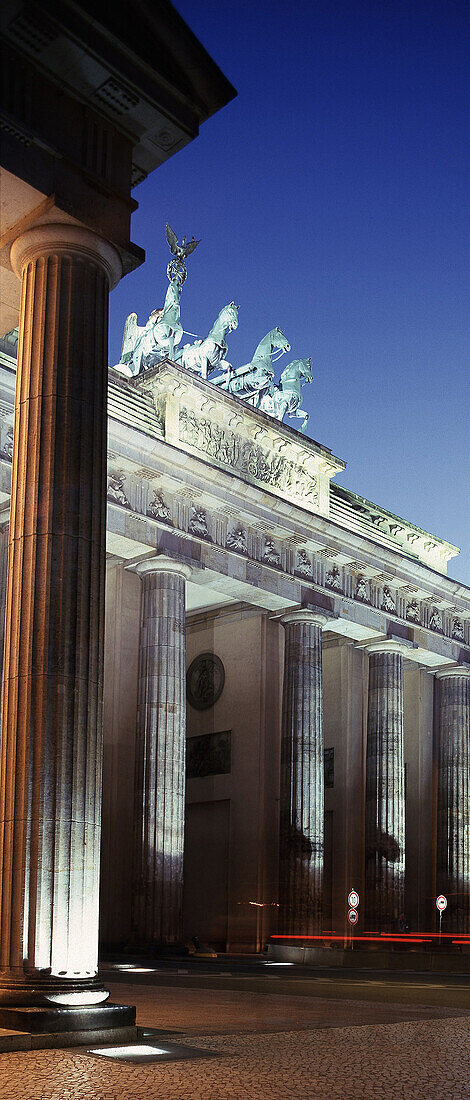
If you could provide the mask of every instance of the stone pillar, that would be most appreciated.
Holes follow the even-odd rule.
[[[186,723],[185,602],[185,581],[192,573],[188,566],[166,557],[143,560],[135,568],[142,578],[142,597],[134,803],[134,879],[132,925],[132,939],[135,946],[179,943],[182,937],[182,907],[185,795]]]
[[[366,776],[365,830],[366,855],[365,878],[366,887],[365,908],[365,929],[372,931],[396,931],[398,919],[404,912],[405,856],[405,812],[403,710],[403,656],[406,652],[406,647],[392,640],[369,644],[369,677]]]
[[[1,681],[3,684],[3,662],[4,650],[5,618],[7,579],[8,552],[9,540],[9,526],[7,521],[0,528],[0,663]],[[0,699],[0,716],[1,714],[1,697]]]
[[[0,1005],[99,1005],[108,995],[97,978],[99,867],[101,790],[103,623],[105,551],[105,487],[107,419],[107,339],[108,293],[122,273],[116,249],[88,230],[70,224],[46,224],[25,232],[11,247],[11,265],[22,281],[16,398],[6,611],[0,791]],[[76,1020],[70,1008],[70,1027],[91,1026],[93,1011]],[[49,1030],[44,1014],[37,1010],[35,1028]],[[16,1012],[15,1022],[29,1029],[27,1014]],[[12,1015],[2,1006],[0,1025]],[[105,1026],[107,1007],[103,1006],[100,1025]]]
[[[322,669],[322,627],[327,620],[325,616],[306,610],[301,610],[285,615],[282,620],[285,631],[285,659],[283,693],[280,799],[280,832],[279,933],[284,934],[311,935],[321,932],[324,847],[324,767]]]
[[[445,921],[448,931],[466,933],[470,932],[470,668],[455,667],[436,673],[439,684],[438,806],[437,815],[437,872],[436,889],[438,894],[442,893],[448,898],[448,909],[445,915]]]

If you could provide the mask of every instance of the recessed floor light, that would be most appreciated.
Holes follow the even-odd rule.
[[[215,1052],[179,1044],[170,1043],[162,1047],[151,1043],[140,1042],[136,1043],[123,1044],[119,1046],[105,1046],[87,1049],[86,1054],[96,1057],[101,1057],[133,1064],[193,1059],[198,1058],[210,1058],[215,1056]]]
[[[168,1054],[169,1052],[167,1048],[158,1047],[146,1044],[138,1044],[134,1045],[128,1045],[90,1049],[87,1053],[91,1054],[114,1059],[120,1059],[124,1058],[129,1059],[137,1058],[146,1059]]]

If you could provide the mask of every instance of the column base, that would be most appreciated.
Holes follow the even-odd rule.
[[[25,1049],[45,1047],[85,1045],[91,1043],[103,1043],[112,1042],[123,1043],[135,1040],[137,1033],[135,1021],[136,1011],[134,1007],[112,1004],[71,1007],[0,1006],[0,1051],[4,1048],[3,1043],[7,1044],[6,1049]],[[15,1038],[20,1045],[14,1047]],[[2,1030],[10,1034],[2,1036]]]

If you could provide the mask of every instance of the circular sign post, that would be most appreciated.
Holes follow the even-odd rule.
[[[350,908],[348,912],[348,920],[351,925],[355,925],[357,923],[358,919],[358,914],[356,909],[352,908]]]
[[[357,909],[360,899],[358,894],[355,890],[351,890],[348,896],[348,905],[353,909]]]
[[[447,899],[445,895],[439,895],[436,899],[436,906],[438,910],[439,914],[439,939],[441,939],[441,935],[442,915],[447,907]]]

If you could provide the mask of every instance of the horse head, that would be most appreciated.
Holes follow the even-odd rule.
[[[270,334],[273,347],[281,351],[285,352],[290,350],[291,346],[289,342],[279,327],[275,327]]]
[[[311,362],[311,358],[298,359],[295,359],[287,366],[281,374],[280,380],[281,382],[289,380],[300,381],[304,384],[312,381],[313,377]]]
[[[219,315],[220,322],[225,326],[227,326],[229,331],[235,330],[238,326],[238,311],[240,307],[233,301],[228,304],[229,305],[224,306]]]

